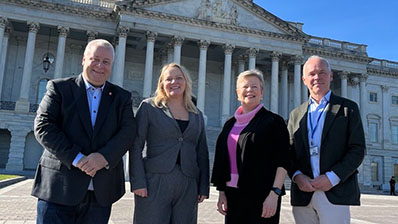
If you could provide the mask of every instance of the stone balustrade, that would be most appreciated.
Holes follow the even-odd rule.
[[[343,49],[365,53],[367,52],[367,45],[351,43],[349,42],[335,40],[327,38],[323,38],[319,37],[311,36],[308,42],[308,43],[322,46],[336,48]]]
[[[92,5],[96,5],[102,7],[109,8],[113,8],[116,2],[120,0],[68,0],[68,1],[77,3],[81,4]]]
[[[371,65],[373,67],[375,67],[381,69],[397,69],[398,71],[398,62],[390,61],[386,60],[382,60],[373,58],[371,62],[368,64]]]

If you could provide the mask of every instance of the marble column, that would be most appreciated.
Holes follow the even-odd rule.
[[[244,70],[245,72],[245,56],[243,55],[239,55],[238,60],[238,72],[239,74],[243,72]]]
[[[24,67],[20,92],[20,97],[16,104],[16,106],[15,111],[20,112],[25,112],[25,113],[29,112],[29,92],[31,85],[31,80],[33,61],[34,53],[35,49],[36,35],[39,29],[39,23],[33,22],[27,22],[29,30],[26,51],[25,56]]]
[[[206,72],[207,52],[208,47],[210,44],[210,42],[205,40],[200,40],[198,43],[200,49],[199,64],[198,83],[197,104],[198,109],[202,111],[204,114],[205,110],[205,97],[206,77]]]
[[[169,43],[167,46],[167,61],[168,63],[172,63],[174,58],[174,47],[172,43]]]
[[[98,35],[98,32],[91,31],[87,31],[86,33],[88,41],[87,39],[87,42],[89,42],[96,39]]]
[[[255,69],[256,67],[256,58],[257,54],[259,51],[260,50],[255,48],[251,48],[248,50],[249,60],[249,69]]]
[[[113,74],[114,78],[113,80],[114,84],[118,85],[123,88],[124,74],[125,55],[126,49],[126,42],[129,30],[129,28],[124,26],[119,26],[118,30],[119,38],[116,55],[117,61],[115,69],[115,73]]]
[[[281,111],[280,115],[286,120],[288,119],[288,78],[288,67],[287,62],[282,62],[281,65]]]
[[[359,84],[359,78],[356,76],[354,76],[348,79],[348,85],[352,88],[348,88],[350,94],[347,94],[347,97],[352,100],[358,104],[359,107],[360,103],[360,95],[358,86]]]
[[[305,82],[301,82],[301,103],[303,103],[308,100],[308,89],[306,85],[303,83]]]
[[[118,61],[119,63],[118,57],[119,47],[120,49],[119,42],[119,36],[114,36],[113,38],[112,45],[115,46],[115,53],[112,68],[112,72],[110,77],[110,81],[113,83],[115,83],[116,75],[116,70],[118,67]]]
[[[0,17],[0,56],[2,53],[2,46],[4,35],[6,28],[6,27],[8,23],[8,19],[4,17]],[[0,93],[1,95],[1,91]]]
[[[65,52],[66,38],[70,28],[66,27],[59,26],[58,29],[59,36],[58,41],[57,51],[56,58],[55,70],[54,74],[54,78],[60,78],[62,77],[62,73],[64,60]]]
[[[24,152],[27,134],[32,130],[28,128],[20,125],[16,126],[11,125],[8,128],[11,133],[11,139],[9,152],[8,157],[8,161],[7,161],[5,169],[8,171],[23,171],[24,163],[23,165],[24,157]]]
[[[230,99],[231,79],[231,75],[232,57],[232,53],[235,47],[234,45],[228,44],[223,45],[225,56],[224,66],[223,87],[222,103],[221,122],[221,126],[223,126],[226,120],[230,115],[230,109],[229,111],[230,105]]]
[[[155,40],[157,36],[156,32],[147,31],[146,33],[147,43],[146,54],[145,67],[144,80],[143,93],[143,97],[146,98],[150,97],[152,90],[153,66],[154,50]]]
[[[346,71],[342,71],[344,72],[339,72],[338,74],[341,80],[341,97],[347,98],[347,86],[348,72]]]
[[[279,103],[278,105],[279,93],[278,87],[279,85],[278,75],[279,69],[279,62],[281,55],[281,53],[273,51],[271,55],[272,62],[271,79],[271,95],[270,110],[275,113],[278,113],[278,109]]]
[[[2,45],[2,50],[0,54],[0,99],[1,101],[2,94],[2,90],[4,77],[6,64],[6,59],[8,47],[9,35],[10,31],[10,27],[7,27],[4,35],[2,43],[0,41],[0,45]]]
[[[297,107],[300,105],[301,93],[301,81],[302,83],[301,74],[301,66],[303,58],[300,56],[296,55],[294,58],[294,84],[293,89],[294,95],[293,93],[294,99],[293,104],[295,109]]]
[[[365,131],[365,139],[367,139],[368,133],[366,117],[366,113],[367,97],[366,83],[368,76],[367,74],[361,74],[360,78],[359,76],[360,82],[360,106],[359,104],[360,110],[360,115],[361,113],[363,127]]]
[[[176,64],[181,64],[181,50],[182,44],[184,40],[184,38],[180,36],[174,36],[172,40],[174,47],[174,53],[173,62],[178,63]]]
[[[386,149],[385,146],[389,144],[391,135],[388,135],[387,133],[388,131],[387,130],[390,126],[389,122],[389,118],[388,116],[390,112],[389,110],[391,110],[391,97],[389,93],[389,89],[390,87],[386,85],[381,85],[382,95],[382,114],[381,119],[382,124],[381,131],[381,135],[382,139],[381,144],[381,148],[382,150]]]
[[[162,48],[160,51],[160,59],[161,65],[162,67],[168,63],[168,59],[167,50],[166,48]]]

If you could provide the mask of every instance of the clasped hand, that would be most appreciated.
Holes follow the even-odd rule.
[[[313,179],[303,174],[299,174],[295,176],[294,180],[295,182],[298,186],[301,191],[308,192],[313,192],[318,190],[323,191],[328,191],[333,187],[327,176],[323,174]]]
[[[84,172],[88,175],[92,177],[94,177],[97,171],[105,167],[107,163],[107,162],[103,155],[97,152],[93,153],[90,154],[90,155],[82,157],[77,164],[77,168],[78,168]]]

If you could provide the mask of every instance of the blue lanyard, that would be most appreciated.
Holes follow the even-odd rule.
[[[314,134],[318,126],[320,119],[321,118],[323,113],[326,109],[326,106],[327,108],[329,102],[327,100],[327,102],[324,108],[320,114],[317,119],[317,122],[314,128],[312,124],[312,119],[311,112],[309,112],[309,119],[311,134],[311,145],[313,144],[313,140]],[[308,108],[310,108],[307,110],[311,111],[310,110],[311,103]]]

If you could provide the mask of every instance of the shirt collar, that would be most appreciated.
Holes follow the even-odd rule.
[[[95,87],[91,84],[85,79],[84,75],[82,75],[83,80],[85,85],[86,90],[90,89],[91,88],[97,89],[101,89],[101,91],[103,91],[105,84],[105,83],[100,87],[99,88]]]
[[[319,104],[323,104],[328,102],[330,101],[331,91],[330,89],[321,100]],[[309,104],[311,104],[316,103],[314,104],[318,105],[316,101],[310,96],[309,99]]]

